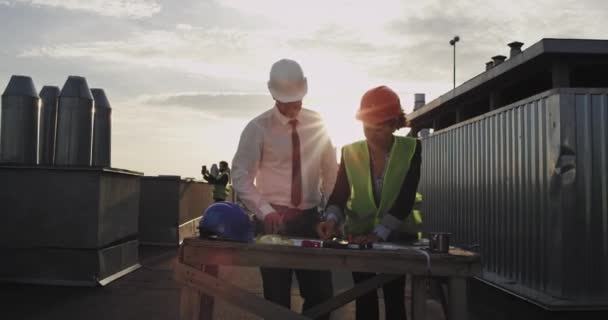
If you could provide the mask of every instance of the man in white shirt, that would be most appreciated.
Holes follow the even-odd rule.
[[[233,186],[241,200],[250,211],[254,212],[259,228],[266,234],[280,233],[287,236],[295,237],[316,238],[316,226],[320,218],[317,207],[322,206],[323,194],[327,198],[331,193],[337,176],[337,163],[334,149],[319,114],[313,111],[302,108],[302,100],[307,92],[307,81],[299,64],[293,60],[283,59],[272,65],[268,87],[275,101],[275,106],[252,120],[243,130],[237,151],[232,162],[232,172]],[[273,268],[261,268],[265,298],[290,309],[291,278],[294,270],[298,281],[301,295],[304,299],[303,310],[307,309],[330,298],[333,294],[331,275],[329,271],[296,270]],[[320,319],[330,319],[327,315]]]

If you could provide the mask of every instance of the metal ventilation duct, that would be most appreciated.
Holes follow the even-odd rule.
[[[31,78],[27,76],[13,75],[10,80],[1,98],[2,103],[1,108],[0,157],[0,163],[27,165],[35,165],[37,162],[37,134],[38,120],[39,98],[33,82]]]

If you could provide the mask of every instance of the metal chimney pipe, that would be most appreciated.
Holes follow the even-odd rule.
[[[1,108],[0,157],[0,162],[5,163],[25,165],[35,165],[37,162],[37,145],[38,139],[37,135],[38,121],[39,97],[35,88],[32,78],[27,76],[13,75],[10,79],[8,84],[1,98],[2,103]]]
[[[419,138],[424,139],[428,138],[430,135],[430,130],[427,128],[423,129],[421,129],[418,134]]]
[[[502,55],[498,55],[493,57],[492,56],[494,67],[499,65],[505,61],[507,57]]]
[[[511,48],[510,51],[510,57],[508,58],[512,58],[517,55],[521,53],[522,53],[521,47],[525,44],[524,43],[515,41],[510,43],[507,45]]]
[[[53,165],[54,163],[55,146],[56,138],[57,119],[58,99],[60,89],[55,86],[44,86],[40,92],[41,105],[40,114],[39,143],[39,165]]]
[[[486,71],[487,71],[493,68],[494,66],[494,62],[492,61],[488,61],[490,62],[486,62]]]
[[[415,93],[414,110],[415,111],[425,105],[425,94],[423,93]]]
[[[91,160],[92,117],[93,105],[93,99],[85,77],[69,76],[62,89],[59,96],[59,107],[57,117],[57,132],[56,141],[55,164],[59,166],[91,166]]]
[[[92,162],[92,166],[107,167],[111,167],[111,114],[112,110],[104,90],[92,88],[91,92],[93,96],[95,109],[94,116]]]

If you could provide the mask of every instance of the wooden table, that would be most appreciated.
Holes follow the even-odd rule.
[[[425,319],[426,302],[426,290],[428,276],[448,278],[448,312],[450,320],[468,319],[466,283],[467,278],[478,275],[481,269],[478,255],[459,249],[452,249],[449,254],[427,254],[418,247],[407,247],[397,250],[364,250],[313,248],[247,243],[228,242],[187,238],[180,247],[179,262],[176,266],[175,274],[177,279],[185,284],[181,298],[181,318],[190,320],[211,319],[209,312],[213,305],[213,297],[221,298],[234,305],[266,319],[312,319],[342,306],[370,291],[378,288],[404,274],[412,274],[412,313],[415,320]],[[377,276],[362,283],[303,313],[299,314],[204,272],[206,265],[255,266],[308,269],[318,270],[323,269],[346,271],[375,272]]]

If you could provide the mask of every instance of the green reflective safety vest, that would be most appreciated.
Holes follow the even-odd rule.
[[[421,193],[417,192],[413,209],[410,215],[406,219],[403,224],[399,229],[399,231],[408,233],[412,234],[416,234],[418,239],[422,239],[422,215],[420,207],[422,202],[423,198]]]
[[[219,184],[214,184],[213,191],[213,198],[216,199],[226,200],[228,193],[228,188],[227,184],[226,186]],[[227,175],[227,173],[225,172],[220,172],[216,178],[217,180],[221,179],[223,175]]]
[[[368,146],[365,140],[348,145],[343,148],[343,158],[350,188],[350,197],[346,205],[345,213],[346,217],[345,230],[347,234],[355,235],[371,233],[376,225],[380,223],[384,214],[393,207],[408,171],[416,148],[416,138],[394,136],[396,137],[391,150],[383,183],[380,202],[378,206],[374,199]],[[419,226],[422,221],[419,209],[416,213],[408,216],[401,229],[415,234],[418,230],[410,230],[409,225]],[[420,203],[422,197],[420,194]]]

